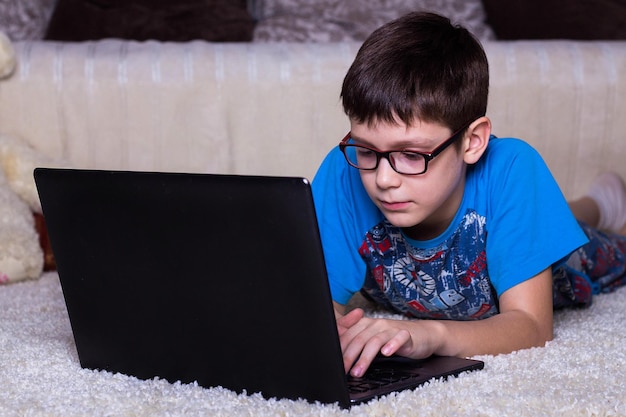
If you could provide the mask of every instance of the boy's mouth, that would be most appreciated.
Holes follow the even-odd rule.
[[[388,211],[400,211],[404,210],[408,207],[410,203],[405,201],[402,202],[384,201],[381,200],[380,203],[382,208]]]

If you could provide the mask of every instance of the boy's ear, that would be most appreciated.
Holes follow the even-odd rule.
[[[464,148],[464,161],[468,164],[473,164],[477,162],[483,154],[487,147],[491,133],[491,122],[489,118],[483,116],[471,123],[467,130],[464,140],[465,141]]]

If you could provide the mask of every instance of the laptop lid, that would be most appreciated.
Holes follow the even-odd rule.
[[[309,181],[301,178],[80,170],[37,168],[35,178],[81,365],[87,368],[118,372],[144,379],[156,377],[209,387],[220,386],[239,392],[262,392],[263,396],[335,403],[343,407],[391,392],[389,388],[376,387],[349,395]],[[421,361],[383,360],[379,373],[387,380],[390,372],[415,375],[418,379],[404,380],[398,389],[411,388],[433,378],[455,375],[463,371],[482,368],[482,362],[456,358],[436,357]]]
[[[261,392],[268,397],[317,400],[323,402],[349,404],[334,317],[308,181],[300,178],[275,178],[166,173],[119,172],[51,169],[36,169],[35,176],[81,365],[88,368],[119,372],[146,379],[157,376],[171,381],[196,382],[204,387],[220,386],[239,392]]]

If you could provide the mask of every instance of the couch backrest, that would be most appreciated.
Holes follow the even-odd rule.
[[[0,82],[0,131],[19,136],[51,156],[64,158],[77,167],[120,169],[313,176],[325,153],[342,138],[349,126],[339,103],[340,83],[359,46],[355,44],[298,44],[278,43],[216,44],[204,42],[170,43],[107,40],[87,43],[16,42],[18,68],[12,78]],[[626,129],[626,42],[535,41],[531,42],[485,42],[491,69],[490,115],[496,135],[525,138],[541,152],[568,197],[580,194],[595,174],[609,168],[626,175],[626,141],[622,140]]]

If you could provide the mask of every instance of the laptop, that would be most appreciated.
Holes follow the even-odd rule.
[[[309,181],[303,178],[36,168],[34,173],[81,366],[134,376],[141,379],[159,378],[210,387],[220,386],[241,393],[260,393],[267,398],[305,399],[311,402],[337,403],[344,408],[398,390],[414,388],[427,381],[483,368],[482,361],[449,357],[435,357],[418,361],[399,358],[381,359],[369,370],[373,380],[351,378],[345,373]],[[398,377],[397,385],[386,386],[382,383]]]

